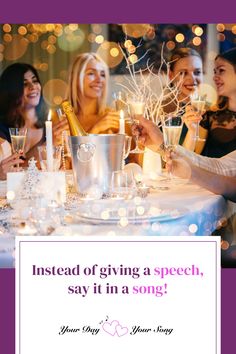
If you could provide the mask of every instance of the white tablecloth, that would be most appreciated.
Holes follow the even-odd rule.
[[[123,235],[131,235],[184,236],[191,235],[204,236],[211,235],[214,230],[219,226],[226,217],[229,217],[232,211],[231,206],[222,196],[216,195],[198,186],[190,184],[176,186],[166,191],[152,191],[144,201],[155,207],[173,208],[180,212],[179,216],[175,218],[167,218],[161,222],[158,218],[149,220],[140,221],[136,224],[132,223],[126,226],[122,226],[116,222],[107,224],[104,222],[91,222],[77,218],[75,224],[73,221],[65,226],[58,227],[53,233],[53,235],[65,236],[68,235]],[[10,267],[14,266],[14,236],[0,234],[0,267]],[[73,211],[68,211],[67,214],[73,215]]]

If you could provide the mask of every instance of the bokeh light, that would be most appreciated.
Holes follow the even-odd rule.
[[[5,48],[4,55],[6,60],[16,60],[22,57],[25,53],[28,47],[29,41],[25,38],[18,34],[14,34],[13,36],[12,34],[12,39],[10,43],[7,43]]]
[[[60,79],[54,79],[47,81],[43,88],[44,97],[46,101],[49,106],[53,106],[58,105],[58,101],[60,97],[62,102],[63,99],[65,99],[67,91],[68,86],[66,82]],[[56,96],[56,100],[55,98]]]
[[[150,29],[150,25],[148,24],[123,24],[122,27],[123,32],[128,36],[132,37],[137,38],[143,37],[148,31]]]
[[[166,44],[167,49],[169,50],[173,50],[175,48],[176,44],[175,45],[174,41],[168,41]]]
[[[128,57],[130,58],[128,58],[131,64],[135,64],[138,60],[138,59],[137,55],[133,54]]]
[[[175,38],[178,43],[182,43],[184,41],[185,37],[182,33],[178,33],[175,37]]]
[[[104,37],[101,35],[97,35],[95,38],[95,42],[98,44],[100,44],[104,42]]]
[[[93,24],[91,25],[92,31],[96,34],[100,34],[102,32],[102,28],[100,24]]]
[[[27,34],[27,30],[25,26],[21,26],[19,27],[18,28],[18,32],[19,34],[24,36],[25,35]]]
[[[113,42],[104,41],[99,47],[97,51],[97,53],[107,64],[109,68],[112,68],[116,66],[122,61],[123,57],[123,55],[117,43]],[[115,57],[114,55],[115,52]]]
[[[236,34],[236,25],[232,26],[232,29],[231,30],[233,34]]]
[[[10,43],[12,40],[12,35],[8,33],[7,33],[3,35],[3,39],[6,43]]]
[[[195,46],[197,46],[201,45],[202,40],[201,39],[200,37],[194,37],[192,41]]]
[[[226,29],[225,28],[224,24],[217,24],[216,28],[218,32],[222,32]]]
[[[84,41],[85,37],[85,35],[83,31],[79,28],[75,31],[71,31],[70,33],[63,33],[58,39],[58,46],[64,51],[69,52],[77,50],[81,47]]]
[[[9,24],[4,24],[2,28],[4,32],[8,33],[11,32],[11,25]]]
[[[218,33],[217,35],[217,39],[222,42],[225,40],[225,35],[222,33]]]
[[[204,31],[203,30],[200,26],[197,26],[194,30],[194,32],[196,36],[201,36],[202,35]]]

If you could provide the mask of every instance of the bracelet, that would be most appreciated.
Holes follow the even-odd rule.
[[[165,155],[164,154],[166,150],[166,148],[164,142],[162,142],[161,145],[160,144],[156,151],[158,153],[161,155]]]

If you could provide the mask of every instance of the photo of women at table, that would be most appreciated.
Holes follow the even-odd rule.
[[[202,236],[219,235],[222,241],[222,267],[236,267],[236,232],[234,216],[236,199],[235,188],[236,169],[235,165],[236,123],[236,60],[235,29],[233,25],[205,24],[160,25],[148,24],[127,25],[77,24],[5,24],[0,26],[2,59],[0,63],[0,206],[3,217],[0,221],[1,232],[9,243],[0,245],[0,266],[14,266],[14,238],[16,233],[23,235],[74,235],[78,234],[93,235],[101,233],[108,235]],[[17,31],[29,43],[23,50],[20,41],[13,35]],[[81,129],[74,133],[68,118],[70,114]],[[148,167],[144,169],[142,159]]]

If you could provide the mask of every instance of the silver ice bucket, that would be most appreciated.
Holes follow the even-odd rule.
[[[123,156],[125,136],[121,134],[106,134],[92,135],[85,136],[72,136],[68,137],[72,160],[72,164],[75,186],[79,193],[87,193],[92,188],[96,188],[102,192],[100,193],[107,193],[109,189],[112,172],[118,170],[122,169]]]

